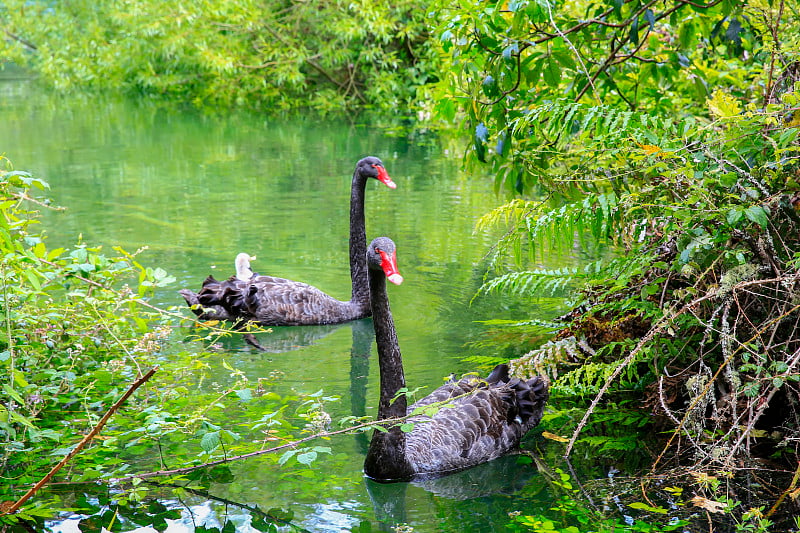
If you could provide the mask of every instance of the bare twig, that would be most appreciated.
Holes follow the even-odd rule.
[[[38,50],[37,46],[31,42],[13,33],[6,29],[3,29],[3,32],[10,38],[22,44],[26,47],[31,50]]]
[[[656,322],[628,355],[618,365],[614,371],[605,382],[593,400],[574,432],[566,448],[564,456],[569,456],[577,439],[597,405],[611,385],[622,372],[635,358],[641,351],[656,335],[661,333],[673,320],[706,301],[717,297],[717,291],[710,291],[704,295],[693,300],[675,312],[667,312]],[[797,279],[800,278],[800,273],[795,275],[778,278],[744,281],[733,286],[732,292],[747,287]],[[665,448],[670,445],[675,436],[683,425],[676,429]],[[727,362],[727,360],[717,372],[718,375]],[[732,353],[730,357],[739,352],[737,350]],[[708,383],[713,383],[716,375]],[[694,406],[690,405],[687,413]],[[660,456],[653,467],[659,462]]]
[[[772,48],[770,55],[770,62],[768,70],[768,77],[765,89],[763,104],[765,108],[769,102],[773,81],[775,61],[780,49],[780,41],[778,37],[778,31],[781,19],[783,15],[785,1],[781,0],[779,7],[778,15],[772,22],[770,26],[770,30],[773,39]]]
[[[367,422],[332,432],[324,431],[296,440],[270,448],[247,453],[187,467],[167,470],[162,470],[127,476],[120,478],[113,478],[109,482],[113,484],[123,483],[136,479],[145,479],[156,477],[186,474],[193,471],[271,453],[290,448],[294,448],[301,444],[320,438],[327,438],[341,434],[345,434],[365,428],[373,427],[377,424],[384,425],[395,424],[400,422],[404,419],[386,419],[377,422],[373,421]]]

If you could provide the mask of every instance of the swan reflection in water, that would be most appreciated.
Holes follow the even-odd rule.
[[[498,499],[488,497],[500,495],[511,496],[521,491],[538,473],[535,463],[524,459],[525,455],[507,455],[486,463],[442,477],[420,481],[392,483],[381,483],[365,477],[364,482],[375,513],[376,520],[381,524],[381,531],[393,531],[396,524],[405,524],[414,525],[415,515],[422,513],[424,508],[430,506],[453,506],[448,511],[448,515],[460,508],[474,516],[475,512],[475,505],[490,505]],[[505,529],[508,523],[508,517],[506,513],[487,512],[481,514],[487,521],[494,517],[499,521],[495,524],[485,523],[485,531],[500,531]],[[468,500],[478,500],[467,504],[457,505]],[[451,500],[450,504],[442,500]]]

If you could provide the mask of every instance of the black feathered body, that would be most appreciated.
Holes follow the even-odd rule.
[[[540,422],[548,396],[548,387],[544,378],[538,377],[528,380],[510,378],[507,365],[498,365],[485,380],[471,375],[457,381],[451,380],[408,408],[405,396],[397,392],[406,386],[401,355],[386,290],[386,276],[374,250],[394,254],[394,243],[385,237],[373,240],[367,253],[372,308],[380,370],[380,396],[378,420],[396,419],[410,415],[406,422],[413,423],[413,429],[405,434],[396,423],[388,424],[389,431],[374,431],[364,466],[365,475],[379,481],[396,481],[437,477],[495,459],[515,449],[526,432]]]
[[[387,433],[375,431],[365,467],[365,473],[370,477],[384,481],[433,478],[464,469],[501,457],[517,449],[523,436],[540,422],[548,395],[547,385],[542,378],[537,377],[527,381],[508,377],[508,365],[498,365],[486,380],[472,376],[449,382],[408,408],[406,422],[414,424],[411,433],[404,433],[398,428],[393,428]]]
[[[220,282],[211,277],[206,279],[201,290],[196,294],[185,288],[180,293],[201,319],[250,320],[266,326],[322,325],[340,323],[367,317],[371,315],[366,262],[366,235],[364,215],[364,195],[367,180],[382,175],[388,179],[380,159],[368,156],[359,161],[354,172],[351,187],[349,251],[352,289],[350,301],[341,301],[308,284],[277,277],[255,275],[245,282],[234,278]],[[389,180],[391,188],[396,186]],[[207,309],[203,311],[197,304]]]
[[[506,365],[498,365],[492,374],[500,372],[504,375],[500,381],[470,377],[446,384],[410,407],[408,413],[418,412],[420,407],[436,405],[437,411],[432,416],[416,415],[407,420],[415,425],[406,438],[406,454],[417,478],[421,474],[434,476],[467,468],[502,456],[517,448],[523,436],[540,422],[547,397],[547,388],[543,380],[537,377],[529,381],[508,378],[508,369]]]
[[[225,320],[234,321],[238,319],[247,318],[244,303],[244,297],[251,281],[244,281],[234,276],[222,281],[218,281],[212,276],[208,276],[204,281],[199,292],[195,293],[188,289],[182,289],[178,292],[183,296],[193,313],[201,320]],[[253,278],[258,277],[254,274]]]
[[[340,301],[309,284],[270,276],[258,276],[249,283],[245,292],[235,288],[223,293],[224,306],[232,310],[239,302],[243,302],[243,309],[236,311],[261,325],[276,326],[317,325],[336,324],[369,316],[369,307],[352,301]]]

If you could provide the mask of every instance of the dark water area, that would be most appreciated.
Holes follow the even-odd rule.
[[[347,240],[350,180],[356,160],[369,154],[380,157],[398,187],[395,191],[373,182],[366,189],[367,239],[386,234],[398,244],[398,264],[406,281],[390,293],[409,386],[433,389],[447,376],[477,370],[470,357],[499,355],[473,343],[487,332],[486,319],[552,318],[566,309],[559,297],[522,303],[497,296],[481,297],[469,305],[485,274],[485,257],[498,235],[474,233],[475,220],[503,201],[494,195],[489,177],[461,172],[459,152],[430,132],[388,128],[392,121],[326,120],[315,117],[273,118],[246,112],[209,114],[190,109],[165,108],[150,102],[95,96],[62,97],[44,92],[22,79],[0,80],[0,114],[3,126],[0,148],[18,170],[26,170],[51,184],[50,197],[66,211],[44,213],[43,224],[50,248],[86,243],[92,246],[120,246],[129,252],[147,247],[137,258],[143,264],[164,269],[177,280],[156,293],[153,303],[186,311],[177,290],[186,287],[197,290],[206,275],[230,276],[235,255],[243,251],[257,257],[252,266],[260,273],[307,281],[339,298],[349,297]],[[277,508],[292,511],[291,527],[313,532],[387,530],[404,523],[418,531],[499,531],[510,521],[509,513],[544,513],[552,504],[551,485],[532,464],[510,457],[430,483],[380,485],[365,480],[361,472],[366,446],[366,436],[344,436],[327,444],[334,450],[311,465],[308,476],[287,473],[273,462],[256,459],[230,464],[232,481],[212,484],[207,493],[186,493],[180,501],[167,492],[158,504],[181,510],[181,518],[167,521],[169,533],[234,523],[237,531],[256,531],[257,510]],[[278,329],[258,335],[267,352],[257,352],[238,338],[224,340],[217,349],[218,359],[204,361],[223,382],[228,374],[226,364],[243,371],[252,381],[278,372],[277,392],[323,393],[340,399],[327,408],[332,417],[375,415],[378,395],[377,364],[369,320],[336,326]],[[64,501],[87,501],[102,509],[107,490],[81,488],[63,495]],[[86,531],[90,520],[65,515],[47,523],[51,531]],[[547,253],[549,269],[578,264],[584,259],[578,249]],[[152,531],[120,518],[117,531]],[[530,434],[526,447],[543,442],[538,430]],[[155,463],[156,451],[142,463]],[[181,349],[200,349],[196,342]]]

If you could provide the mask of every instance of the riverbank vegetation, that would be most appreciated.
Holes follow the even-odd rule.
[[[667,436],[651,456],[653,471],[669,468],[712,476],[766,468],[794,472],[797,466],[800,425],[798,281],[800,277],[798,134],[800,12],[785,2],[673,2],[586,4],[582,10],[557,10],[545,3],[510,2],[505,9],[441,8],[448,20],[441,30],[454,64],[437,111],[447,117],[464,116],[465,134],[472,137],[467,159],[472,168],[491,168],[497,189],[514,199],[485,216],[478,227],[501,225],[508,229],[491,257],[493,270],[482,290],[529,297],[566,287],[574,288],[574,311],[563,318],[552,341],[520,358],[518,368],[554,376],[553,389],[563,398],[591,400],[589,410],[577,417],[559,417],[568,455],[620,455],[638,448],[639,416],[619,416],[620,401],[653,415],[646,426]],[[596,257],[584,269],[541,269],[534,266],[548,261],[536,251],[543,239],[577,247]],[[731,496],[694,502],[709,514],[730,508]],[[773,501],[797,489],[790,475]],[[605,431],[611,421],[616,432]]]
[[[780,531],[800,527],[789,518],[798,496],[800,425],[800,128],[800,13],[794,3],[781,0],[666,1],[551,4],[545,1],[433,2],[431,17],[414,2],[366,2],[258,6],[229,2],[201,2],[171,6],[145,1],[58,4],[37,10],[28,3],[6,2],[2,12],[8,53],[60,89],[79,87],[111,88],[217,106],[240,105],[274,109],[309,107],[324,111],[367,106],[387,109],[413,105],[464,132],[467,169],[493,173],[496,193],[509,200],[479,221],[478,230],[500,226],[507,230],[492,251],[483,293],[496,292],[524,300],[569,288],[573,310],[553,324],[531,318],[503,325],[506,339],[533,329],[551,334],[553,339],[513,362],[519,372],[549,374],[555,408],[545,421],[551,454],[593,457],[609,466],[648,466],[652,473],[641,482],[652,498],[625,504],[648,521],[668,513],[676,519],[652,529],[610,518],[593,506],[576,504],[591,487],[578,487],[563,470],[552,470],[551,484],[565,495],[550,516],[512,516],[512,529],[523,531],[577,531],[576,521],[594,530],[671,531],[691,524],[716,524],[734,531],[767,531],[781,514]],[[142,304],[149,287],[170,282],[166,273],[137,264],[136,254],[117,249],[113,255],[83,244],[72,250],[49,250],[30,228],[35,223],[24,210],[31,188],[45,184],[8,168],[4,172],[4,327],[0,363],[8,367],[0,418],[7,442],[0,468],[23,484],[33,482],[48,460],[40,443],[58,442],[68,430],[86,429],[106,404],[144,369],[159,362],[174,371],[167,389],[151,388],[136,413],[130,413],[134,447],[149,433],[171,439],[190,432],[205,444],[196,456],[235,446],[241,437],[205,418],[220,402],[239,401],[279,415],[262,422],[287,438],[318,412],[314,398],[274,398],[231,368],[231,383],[209,392],[206,406],[189,417],[182,416],[181,373],[158,354],[171,319]],[[102,475],[124,477],[132,467],[113,461],[116,433],[81,457],[87,480],[101,457],[108,462]],[[542,241],[575,248],[589,263],[582,269],[548,269],[540,251]],[[50,411],[61,407],[83,413],[68,429]],[[741,475],[765,489],[759,497],[742,495]],[[781,485],[761,476],[766,470],[787,475]],[[307,463],[325,447],[294,453]],[[643,444],[643,431],[660,436]],[[613,500],[611,489],[592,491]],[[202,362],[183,366],[202,373]]]

